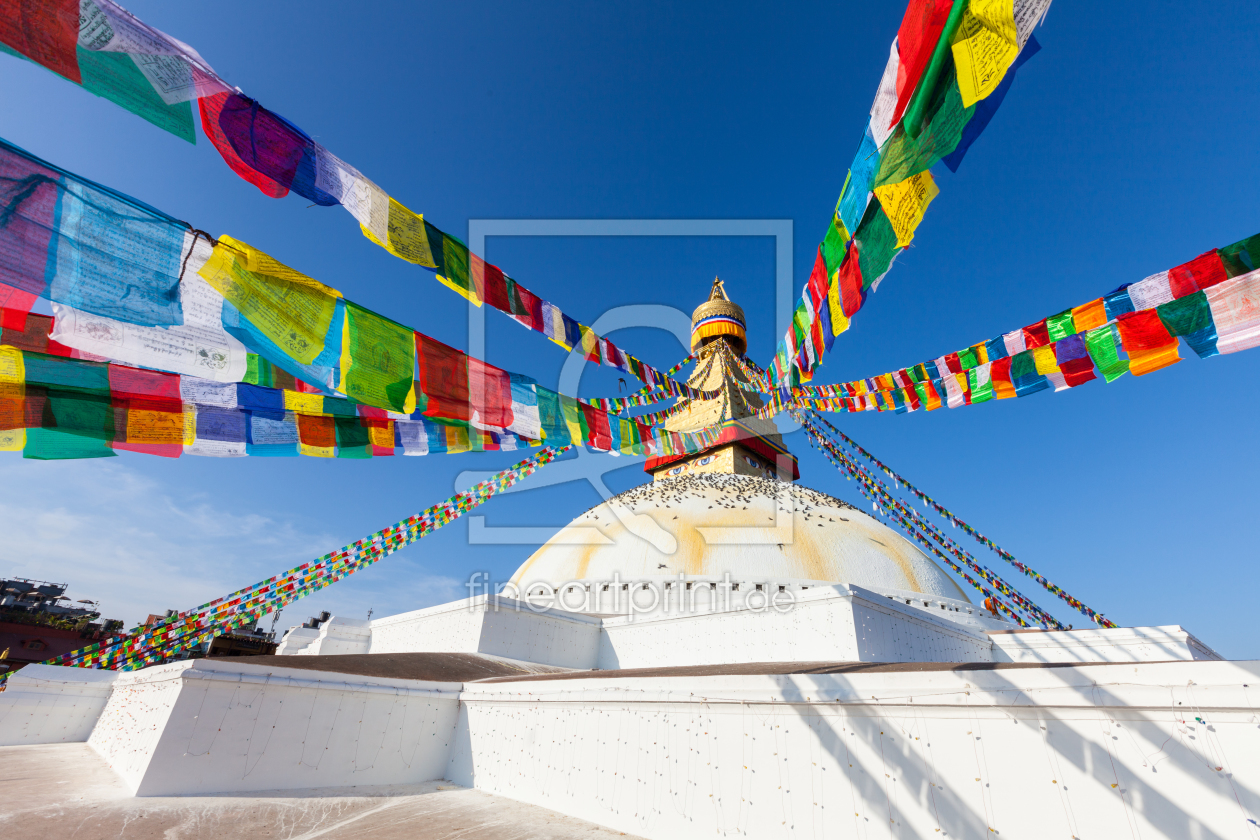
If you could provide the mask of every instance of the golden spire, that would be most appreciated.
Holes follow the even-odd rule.
[[[726,340],[738,356],[742,356],[746,350],[745,317],[742,308],[727,298],[721,278],[715,277],[708,300],[697,307],[693,314],[691,343],[693,351],[720,338]]]

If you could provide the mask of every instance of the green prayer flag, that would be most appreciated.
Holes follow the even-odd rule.
[[[357,416],[339,416],[334,418],[338,458],[350,458],[359,459],[372,457],[370,442],[369,429],[362,425]]]
[[[1070,309],[1045,319],[1050,341],[1054,342],[1077,333],[1073,320],[1072,310]]]
[[[77,459],[107,457],[113,457],[117,454],[110,445],[110,441],[67,432],[54,428],[28,428],[26,432],[26,441],[23,451],[23,458],[46,460]]]
[[[415,370],[415,338],[412,330],[352,303],[346,303],[345,333],[342,344],[341,377],[338,390],[361,403],[398,412],[410,413],[413,408],[406,405],[412,392]]]
[[[964,109],[956,78],[956,73],[951,55],[946,70],[941,73],[926,112],[928,116],[917,139],[906,134],[904,123],[899,124],[880,150],[880,164],[872,188],[899,183],[924,171],[954,151],[960,141],[964,129],[974,113],[976,105]]]
[[[994,387],[991,379],[987,378],[982,385],[979,381],[979,370],[973,369],[968,371],[969,384],[971,393],[971,401],[973,404],[987,401],[993,399],[994,395]]]
[[[835,273],[843,261],[846,250],[847,239],[842,231],[844,226],[838,214],[834,214],[832,222],[828,227],[827,233],[821,245],[821,251],[829,279]]]
[[[1227,275],[1231,278],[1248,273],[1260,266],[1260,234],[1258,234],[1217,250],[1218,254],[1224,264]]]
[[[1185,336],[1215,326],[1205,292],[1200,291],[1161,305],[1156,308],[1157,315],[1172,336]]]
[[[958,351],[959,362],[962,370],[969,371],[979,365],[980,363],[973,348],[969,347],[962,350]]]
[[[1088,331],[1085,335],[1087,351],[1099,372],[1103,374],[1108,384],[1129,371],[1129,363],[1127,359],[1119,359],[1113,325],[1108,324]]]
[[[76,46],[76,54],[83,88],[93,94],[106,99],[186,141],[195,144],[196,136],[191,103],[187,101],[168,105],[157,93],[128,53],[89,50]],[[0,51],[24,60],[30,59],[0,42]],[[140,56],[144,61],[150,57]]]
[[[855,236],[859,250],[859,264],[864,290],[868,289],[886,273],[898,251],[896,233],[879,202],[871,201]]]

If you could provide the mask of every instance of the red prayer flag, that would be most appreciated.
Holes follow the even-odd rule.
[[[423,412],[425,416],[466,421],[470,419],[468,363],[466,355],[420,333],[416,333],[416,340],[420,387],[427,399]]]
[[[54,318],[44,315],[28,314],[25,319],[24,329],[18,330],[5,327],[0,334],[0,343],[26,351],[71,358],[72,350],[49,338],[54,324]]]
[[[910,0],[897,35],[899,62],[896,89],[898,100],[889,128],[900,120],[931,58],[951,10],[953,0]]]
[[[590,438],[586,442],[588,446],[600,451],[607,451],[611,449],[611,437],[608,414],[584,403],[579,403],[586,422]]]
[[[1130,359],[1130,372],[1137,377],[1158,370],[1180,361],[1177,338],[1170,335],[1154,308],[1121,315],[1116,319],[1123,347]]]
[[[822,307],[827,305],[829,286],[826,266],[820,246],[816,258],[815,264],[808,281],[808,287],[811,294],[815,314],[816,316]]]
[[[958,352],[953,352],[944,357],[948,371],[955,374],[963,372]]]
[[[492,264],[486,263],[484,273],[484,301],[489,305],[504,312],[511,314],[512,310],[511,303],[509,299],[506,279],[501,270]]]
[[[1015,398],[1017,394],[1010,377],[1010,370],[1013,359],[1008,356],[993,362],[990,366],[990,378],[993,384],[995,399]]]
[[[482,427],[505,428],[512,425],[513,419],[510,377],[508,373],[492,365],[471,357],[467,357],[467,391],[474,424]]]
[[[1069,387],[1075,387],[1096,378],[1092,358],[1087,355],[1083,357],[1058,363],[1059,369],[1064,376],[1066,383]]]
[[[26,318],[37,298],[35,294],[25,290],[6,285],[0,284],[0,328],[21,331],[25,330]]]
[[[1050,344],[1046,319],[1043,319],[1035,324],[1023,328],[1023,332],[1025,337],[1026,349],[1032,349]]]
[[[83,83],[77,61],[77,45],[80,27],[80,0],[0,0],[0,41],[35,62],[76,83]]]
[[[1228,278],[1224,265],[1217,251],[1213,249],[1184,264],[1169,270],[1169,283],[1174,298],[1181,298],[1223,282]]]
[[[851,245],[841,266],[838,270],[838,280],[840,284],[842,310],[846,317],[851,318],[860,310],[863,302],[863,281],[859,261],[859,253],[857,248]]]
[[[542,300],[527,289],[513,282],[513,307],[511,313],[519,322],[533,330],[543,332],[544,326],[542,311]]]

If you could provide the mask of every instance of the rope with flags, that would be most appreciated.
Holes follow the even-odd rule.
[[[169,618],[154,626],[137,628],[126,639],[97,643],[49,660],[41,664],[101,669],[132,670],[164,661],[232,629],[249,625],[267,615],[373,564],[451,522],[550,463],[573,446],[556,449],[548,448],[425,510],[308,563]],[[0,688],[8,676],[0,674]]]

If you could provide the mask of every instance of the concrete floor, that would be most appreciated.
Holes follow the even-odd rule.
[[[191,838],[247,837],[251,840],[305,840],[318,837],[328,840],[453,840],[458,837],[482,840],[601,840],[628,836],[538,807],[441,782],[404,786],[350,788],[218,796],[134,798],[101,758],[84,743],[0,747],[0,836],[17,840],[89,840],[184,840]]]

